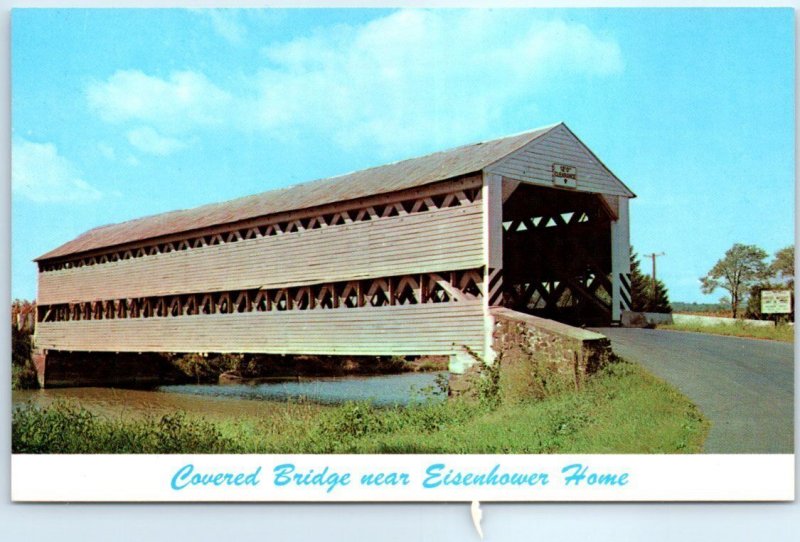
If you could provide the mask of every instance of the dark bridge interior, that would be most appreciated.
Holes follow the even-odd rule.
[[[515,310],[575,325],[608,325],[611,321],[611,244],[610,227],[612,215],[601,195],[523,184],[518,187],[503,205],[504,305]]]

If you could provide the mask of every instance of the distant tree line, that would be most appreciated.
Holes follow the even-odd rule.
[[[673,309],[675,312],[698,313],[718,313],[727,312],[728,308],[719,303],[676,302],[672,302]]]

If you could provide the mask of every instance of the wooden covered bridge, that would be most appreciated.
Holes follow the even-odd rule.
[[[629,304],[629,245],[628,200],[635,195],[562,123],[521,134],[457,148],[362,171],[194,209],[176,211],[93,229],[38,258],[38,292],[34,355],[42,386],[47,384],[48,357],[60,352],[182,352],[359,355],[450,355],[450,372],[461,373],[473,362],[465,346],[491,360],[492,306],[500,306],[572,324],[606,324],[617,320]]]

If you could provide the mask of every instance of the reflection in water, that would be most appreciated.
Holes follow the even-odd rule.
[[[301,398],[315,402],[327,404],[342,403],[348,401],[368,401],[378,405],[400,405],[424,400],[430,394],[423,391],[426,387],[432,391],[435,387],[436,373],[409,373],[397,375],[362,377],[307,378],[278,381],[274,380],[264,381],[254,380],[246,382],[217,385],[174,385],[158,387],[159,391],[228,398],[266,400],[285,400]]]
[[[275,401],[300,400],[326,404],[342,403],[348,401],[369,401],[378,405],[400,405],[423,400],[430,397],[433,389],[438,400],[443,400],[444,396],[436,387],[436,377],[447,373],[408,373],[397,375],[362,377],[347,377],[281,380],[256,380],[225,384],[172,385],[159,387],[152,391],[104,388],[72,388],[12,391],[14,406],[30,402],[44,406],[58,399],[72,399],[96,413],[112,417],[126,417],[146,415],[160,415],[166,412],[180,410],[204,415],[211,418],[265,414],[276,406]]]

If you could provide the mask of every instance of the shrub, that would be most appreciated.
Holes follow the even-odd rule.
[[[457,427],[468,422],[486,410],[472,403],[455,399],[445,402],[433,401],[402,407],[378,407],[366,402],[353,402],[331,408],[323,412],[306,440],[300,444],[303,451],[298,453],[378,453],[372,443],[386,440],[391,435],[417,436],[436,433],[450,427]]]
[[[39,387],[37,375],[33,362],[29,360],[24,366],[12,365],[12,373],[11,384],[13,390],[28,389],[35,389]]]
[[[150,418],[140,425],[142,432],[152,434],[156,436],[152,453],[221,453],[226,451],[230,453],[231,443],[225,441],[216,426],[204,420],[188,419],[183,411],[178,413],[165,415],[157,422]]]
[[[320,419],[319,426],[321,431],[330,435],[345,438],[358,438],[366,435],[384,432],[387,428],[387,422],[374,406],[366,402],[349,402],[328,412]]]
[[[140,420],[110,420],[101,418],[72,402],[57,401],[45,408],[27,404],[14,410],[12,417],[12,453],[146,453],[150,454],[167,453],[236,453],[237,448],[233,442],[223,437],[215,425],[201,419],[188,419],[183,412],[165,415],[159,419],[147,418]]]
[[[88,443],[95,444],[97,430],[95,417],[87,410],[74,403],[57,402],[50,406],[43,408],[28,404],[13,411],[12,418],[12,449],[14,453],[82,453]]]
[[[24,330],[19,330],[16,326],[12,325],[12,377],[11,381],[12,385],[12,389],[31,389],[38,388],[38,383],[36,370],[31,357],[32,351],[32,339],[30,331]]]
[[[170,362],[185,375],[193,379],[198,383],[208,383],[217,382],[220,374],[228,371],[241,372],[246,368],[246,364],[242,355],[232,354],[221,354],[203,355],[199,353],[188,353],[190,354],[171,355],[167,355]]]
[[[13,324],[11,328],[12,348],[12,364],[18,366],[22,366],[31,359],[32,340],[30,332],[17,329]]]
[[[475,360],[475,369],[469,375],[469,383],[474,392],[473,398],[477,399],[479,405],[483,408],[491,410],[496,408],[501,404],[500,381],[501,377],[502,353],[500,353],[492,364],[487,363],[479,354],[467,346],[464,346],[465,351]]]

